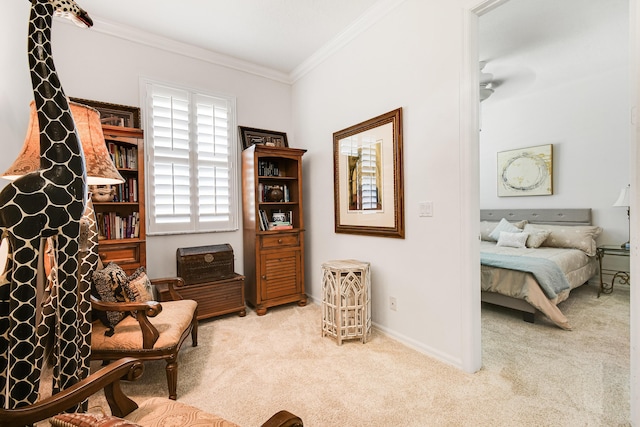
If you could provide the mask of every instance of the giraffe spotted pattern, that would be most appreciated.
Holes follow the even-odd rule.
[[[2,189],[0,193],[0,228],[3,237],[9,241],[10,263],[4,277],[0,277],[0,407],[12,409],[35,402],[38,396],[39,380],[44,357],[44,342],[53,329],[55,335],[54,354],[59,369],[54,374],[57,388],[66,388],[77,382],[81,374],[86,371],[86,361],[82,360],[87,350],[87,329],[88,317],[87,303],[81,300],[89,295],[78,281],[80,224],[87,198],[84,158],[68,103],[54,67],[50,41],[52,17],[55,13],[89,26],[92,22],[85,12],[71,0],[33,0],[29,22],[28,55],[30,71],[40,130],[40,169],[19,178]],[[37,292],[37,269],[41,243],[44,238],[51,238],[57,269],[57,285],[43,305],[41,320],[38,325]]]

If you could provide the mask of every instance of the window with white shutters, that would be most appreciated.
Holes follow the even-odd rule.
[[[381,195],[380,191],[382,179],[381,156],[381,150],[382,142],[368,136],[352,136],[347,138],[343,138],[340,143],[340,153],[348,158],[347,162],[349,166],[348,180],[349,196],[349,211],[364,211],[381,210],[382,206]]]
[[[145,89],[146,141],[148,163],[147,192],[148,196],[147,213],[149,220],[148,234],[224,231],[237,229],[236,159],[235,100],[231,98],[200,93],[188,89],[171,87],[154,82],[144,81]]]

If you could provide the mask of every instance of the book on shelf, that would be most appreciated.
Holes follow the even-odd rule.
[[[124,183],[115,186],[116,189],[113,202],[138,202],[137,187],[137,178],[131,177],[126,179]]]
[[[126,147],[112,142],[108,142],[107,147],[113,162],[117,168],[122,169],[137,169],[137,147]]]
[[[293,216],[293,211],[282,212],[281,210],[271,210],[268,215],[264,209],[258,209],[258,226],[261,231],[276,230],[280,230],[293,229],[293,223],[294,225]],[[273,220],[274,214],[280,214],[276,221]],[[273,218],[270,222],[269,217]]]
[[[139,212],[134,212],[129,215],[122,215],[116,212],[98,212],[96,215],[96,219],[99,237],[99,239],[116,239],[139,238]]]
[[[261,231],[265,231],[268,230],[268,222],[267,218],[266,213],[263,209],[258,211],[259,215],[259,226]]]
[[[263,176],[280,176],[280,172],[278,163],[276,162],[264,160],[258,160],[258,175]]]
[[[269,230],[280,230],[293,229],[293,225],[291,223],[287,222],[273,222],[269,223]]]
[[[136,202],[138,201],[137,192],[137,178],[131,177],[132,178],[128,178],[128,201],[131,202]]]

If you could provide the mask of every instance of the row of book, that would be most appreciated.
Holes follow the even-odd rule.
[[[258,176],[280,176],[279,166],[277,162],[270,161],[266,160],[258,160]]]
[[[259,225],[261,231],[274,230],[282,230],[293,229],[292,212],[290,211],[286,213],[280,212],[272,212],[272,221],[269,221],[267,214],[264,210],[260,209],[259,212]],[[276,214],[274,217],[274,213]]]
[[[113,201],[116,202],[138,202],[138,182],[136,177],[131,177],[126,179],[124,183],[116,185],[116,189]]]
[[[126,169],[137,169],[138,161],[137,154],[138,156],[137,147],[127,147],[110,142],[107,143],[108,150],[114,163],[117,168]]]
[[[132,214],[124,216],[114,212],[97,212],[96,216],[99,238],[102,239],[117,239],[138,238],[140,230],[139,217],[139,212],[133,212]]]

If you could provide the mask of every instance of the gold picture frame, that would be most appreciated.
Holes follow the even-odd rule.
[[[403,175],[402,110],[399,108],[337,132],[333,133],[334,151],[334,194],[335,232],[397,238],[404,238],[404,198]]]
[[[553,195],[553,144],[542,145],[505,151],[497,153],[497,179],[498,187],[497,191],[499,197],[525,196]]]

